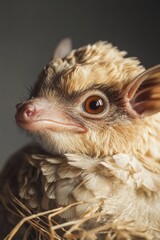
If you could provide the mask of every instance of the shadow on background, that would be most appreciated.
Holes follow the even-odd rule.
[[[50,0],[18,1],[0,0],[0,99],[0,163],[2,164],[8,156],[28,141],[26,136],[17,129],[14,118],[15,110],[15,104],[27,97],[27,88],[33,84],[42,68],[49,60],[58,41],[65,37],[71,37],[76,48],[89,43],[93,43],[98,40],[106,40],[116,45],[122,50],[129,52],[129,56],[137,56],[146,67],[160,63],[160,0],[99,0]]]

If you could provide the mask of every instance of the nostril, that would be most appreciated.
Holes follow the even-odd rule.
[[[32,116],[35,112],[35,107],[30,107],[26,109],[25,113],[28,117]]]
[[[34,103],[27,101],[29,102],[24,102],[16,105],[17,112],[15,116],[17,121],[29,121],[33,119],[33,117],[35,117],[37,112],[35,104],[32,104]]]

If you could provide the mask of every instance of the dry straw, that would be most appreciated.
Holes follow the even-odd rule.
[[[7,206],[4,201],[2,196],[0,196],[1,201],[10,213],[19,216],[21,219],[8,235],[6,236],[4,240],[14,240],[14,237],[18,236],[18,233],[27,222],[28,226],[23,234],[22,240],[29,240],[31,239],[30,235],[33,230],[37,232],[35,240],[64,240],[62,239],[71,240],[77,240],[75,239],[84,240],[94,240],[98,239],[105,240],[151,240],[152,238],[146,234],[146,229],[141,229],[141,231],[135,231],[133,222],[123,223],[106,223],[95,227],[94,225],[86,229],[83,227],[84,223],[95,222],[101,217],[103,217],[102,214],[89,212],[79,219],[72,221],[64,222],[60,224],[57,223],[54,218],[59,215],[76,205],[82,204],[84,203],[79,203],[71,204],[66,207],[62,207],[46,211],[33,214],[26,206],[10,193],[11,195],[13,208]],[[62,232],[59,235],[59,229]]]

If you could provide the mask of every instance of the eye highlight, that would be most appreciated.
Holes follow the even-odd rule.
[[[103,98],[99,96],[94,95],[89,97],[88,97],[84,103],[83,107],[86,112],[90,114],[97,114],[102,113],[105,109],[106,105],[104,100]]]

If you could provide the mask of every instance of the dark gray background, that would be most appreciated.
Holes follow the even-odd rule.
[[[54,48],[60,39],[67,37],[71,37],[74,43],[74,47],[79,47],[85,44],[92,43],[98,40],[107,40],[118,46],[122,50],[127,50],[130,56],[137,56],[142,62],[147,67],[160,63],[160,0],[24,0],[9,0],[1,0],[0,3],[0,160],[1,164],[14,152],[28,141],[27,138],[16,126],[14,118],[15,110],[15,104],[27,96],[27,88],[32,85],[43,66],[47,63],[51,56]]]

